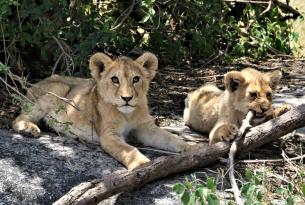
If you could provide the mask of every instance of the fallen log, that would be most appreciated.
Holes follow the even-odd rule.
[[[139,187],[149,182],[174,174],[194,169],[194,168],[203,167],[215,162],[221,157],[226,157],[230,149],[230,143],[224,142],[219,142],[204,149],[183,153],[179,155],[164,156],[156,159],[148,166],[131,171],[125,171],[115,172],[105,176],[101,179],[96,179],[89,182],[85,182],[78,185],[73,188],[65,195],[52,205],[84,205],[95,204],[115,194]],[[251,128],[244,138],[239,141],[238,148],[238,152],[247,152],[276,139],[297,129],[305,126],[305,102],[279,117],[255,127]]]

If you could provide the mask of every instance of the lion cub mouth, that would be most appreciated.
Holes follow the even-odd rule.
[[[252,111],[254,112],[254,116],[255,118],[253,119],[253,123],[256,125],[263,123],[266,119],[266,114],[262,112],[258,112]]]
[[[130,104],[126,104],[122,106],[118,106],[117,109],[121,112],[126,114],[129,113],[133,112],[135,110],[135,106],[129,105]]]
[[[265,116],[266,115],[262,112],[255,112],[255,118],[264,118]]]

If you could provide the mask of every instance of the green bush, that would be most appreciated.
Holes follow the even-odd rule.
[[[133,0],[125,1],[110,0],[100,1],[94,5],[93,1],[75,1],[76,5],[69,5],[67,0],[0,0],[0,31],[1,35],[0,42],[0,61],[14,69],[33,73],[43,70],[42,75],[46,75],[51,72],[66,72],[70,74],[86,75],[88,56],[96,51],[102,51],[116,55],[125,54],[137,47],[152,51],[159,55],[160,59],[172,63],[179,63],[183,60],[192,60],[205,59],[222,54],[220,59],[230,59],[244,56],[256,59],[264,58],[269,54],[283,53],[289,54],[291,50],[289,43],[297,38],[296,34],[290,32],[290,25],[285,21],[281,21],[282,14],[279,8],[275,6],[263,16],[259,16],[265,8],[259,5],[242,3],[225,3],[219,0],[214,1],[202,0],[161,1],[151,0],[134,1],[132,5]]]
[[[271,205],[275,204],[274,199],[279,199],[280,204],[283,204],[283,202],[287,205],[304,204],[305,200],[305,185],[302,178],[299,184],[288,183],[287,185],[281,185],[281,187],[276,189],[273,194],[272,192],[266,183],[269,180],[265,174],[260,172],[254,173],[247,169],[245,172],[245,177],[247,181],[243,183],[240,189],[243,200],[245,205]],[[184,205],[194,205],[198,204],[205,205],[217,205],[221,203],[230,205],[237,204],[234,200],[221,199],[216,191],[216,180],[212,177],[206,176],[204,181],[193,175],[191,180],[187,179],[182,183],[176,183],[172,188],[175,193],[179,194],[181,201]]]
[[[201,183],[194,174],[191,181],[187,179],[184,183],[178,183],[173,186],[173,191],[179,194],[181,200],[184,205],[193,205],[198,204],[205,205],[203,204],[214,205],[219,205],[220,203],[219,197],[217,196],[216,191],[216,184],[214,178],[207,176],[206,175],[206,180],[205,184]]]

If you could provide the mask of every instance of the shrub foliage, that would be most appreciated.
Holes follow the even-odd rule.
[[[0,0],[0,59],[2,63],[13,68],[15,72],[32,71],[43,75],[52,72],[77,72],[81,75],[86,74],[88,56],[95,51],[101,51],[116,55],[125,54],[137,47],[154,52],[162,59],[175,63],[179,63],[183,60],[206,60],[220,55],[220,59],[229,60],[233,58],[246,56],[257,59],[264,58],[269,54],[275,54],[280,53],[289,54],[291,50],[290,42],[298,38],[296,34],[290,32],[290,25],[282,19],[283,13],[277,6],[273,6],[269,11],[262,15],[267,5],[240,3],[231,3],[218,0],[211,1],[201,0],[162,1],[158,0],[130,0],[126,1],[110,0],[72,1],[60,0]]]

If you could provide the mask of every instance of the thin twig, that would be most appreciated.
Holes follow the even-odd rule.
[[[234,64],[239,66],[246,67],[251,67],[259,70],[266,71],[270,71],[277,70],[281,68],[281,66],[271,67],[273,68],[266,66],[258,65],[253,63],[247,62],[242,62]]]
[[[281,154],[283,158],[288,164],[292,166],[296,173],[300,176],[299,171],[292,162],[287,156],[285,152],[284,151],[283,149]]]
[[[111,31],[115,30],[120,27],[131,13],[135,5],[135,0],[132,0],[132,2],[130,6],[121,14],[121,16],[124,15],[121,21],[119,22],[121,23],[116,24],[116,21],[115,23],[116,25],[110,29]]]
[[[33,103],[31,100],[24,95],[17,89],[10,85],[1,77],[0,78],[0,82],[1,80],[3,84],[4,83],[7,87],[11,89],[19,95],[21,96],[28,101],[28,102]]]
[[[55,36],[52,36],[52,37],[58,45],[64,55],[64,57],[69,58],[71,62],[72,68],[72,74],[74,70],[74,66],[75,68],[74,63],[74,62],[72,57],[68,54],[62,44],[63,44],[67,47],[69,47],[65,44],[63,43],[65,42],[61,43]],[[69,64],[67,63],[67,59],[65,59],[66,65],[68,66]],[[52,70],[52,73],[56,72],[54,71],[56,70]],[[70,75],[70,71],[68,69],[68,71]]]
[[[274,163],[287,161],[284,159],[266,159],[264,160],[239,160],[236,162],[241,163],[248,163],[246,164],[251,163]],[[297,157],[290,158],[287,158],[288,161],[295,161],[300,160],[305,158],[305,154]]]
[[[78,111],[81,111],[77,106],[73,104],[75,102],[71,99],[70,99],[59,96],[56,94],[52,92],[46,91],[40,88],[38,85],[29,83],[28,82],[24,82],[19,76],[13,74],[11,75],[12,79],[18,80],[21,83],[19,84],[24,84],[24,83],[37,88],[48,94],[52,95],[56,97],[64,102],[68,104],[74,108]],[[1,80],[1,81],[8,85],[12,89],[20,95],[24,97],[27,97],[25,96],[19,92],[19,91],[8,84],[2,79]]]
[[[261,4],[268,4],[268,2],[266,1],[261,1],[247,0],[222,0],[225,2],[241,3],[246,3]]]
[[[178,135],[182,137],[185,141],[194,142],[208,142],[208,138],[207,138],[202,135],[191,130],[190,129],[189,127],[185,126],[177,127],[179,126],[175,127],[174,127],[165,126],[160,128],[163,129],[167,131]]]
[[[289,5],[281,2],[282,1],[277,0],[273,0],[273,3],[277,5],[280,8],[285,11],[293,14],[293,17],[294,19],[302,15],[301,14],[300,12]]]
[[[285,11],[293,14],[293,18],[298,18],[296,17],[301,16],[301,13],[297,10],[287,4],[280,2],[282,1],[276,0],[270,0],[280,8]],[[240,3],[244,3],[261,4],[270,4],[270,1],[261,1],[245,0],[221,0],[225,2]]]
[[[2,35],[3,47],[4,55],[5,63],[3,64],[7,64],[8,62],[6,61],[8,61],[6,44],[5,39],[4,32],[2,24],[0,24],[1,31]]]
[[[47,91],[46,93],[54,96],[68,104],[74,108],[78,111],[82,111],[76,106],[77,105],[71,104],[75,102],[71,99],[66,98],[59,96],[56,94],[52,92]]]
[[[202,65],[200,66],[205,67],[206,66],[217,59],[225,54],[224,52],[220,51],[219,52],[216,56],[209,60],[205,63]]]
[[[238,149],[238,143],[239,141],[244,135],[247,130],[252,127],[250,123],[254,115],[252,111],[248,111],[246,118],[244,119],[240,128],[238,132],[238,134],[236,138],[233,142],[230,148],[229,157],[229,175],[230,181],[234,195],[235,200],[237,204],[238,205],[242,205],[244,204],[244,200],[241,196],[239,188],[236,182],[236,180],[234,174],[234,158],[236,153]]]
[[[52,76],[54,74],[57,66],[59,62],[63,56],[63,53],[61,53],[59,57],[57,59],[52,69]]]
[[[138,147],[138,149],[146,151],[152,151],[158,153],[166,154],[173,155],[179,155],[179,153],[167,151],[154,148],[144,147]]]
[[[269,1],[267,8],[259,15],[261,17],[270,10],[272,6],[272,2],[274,1],[270,0]]]

